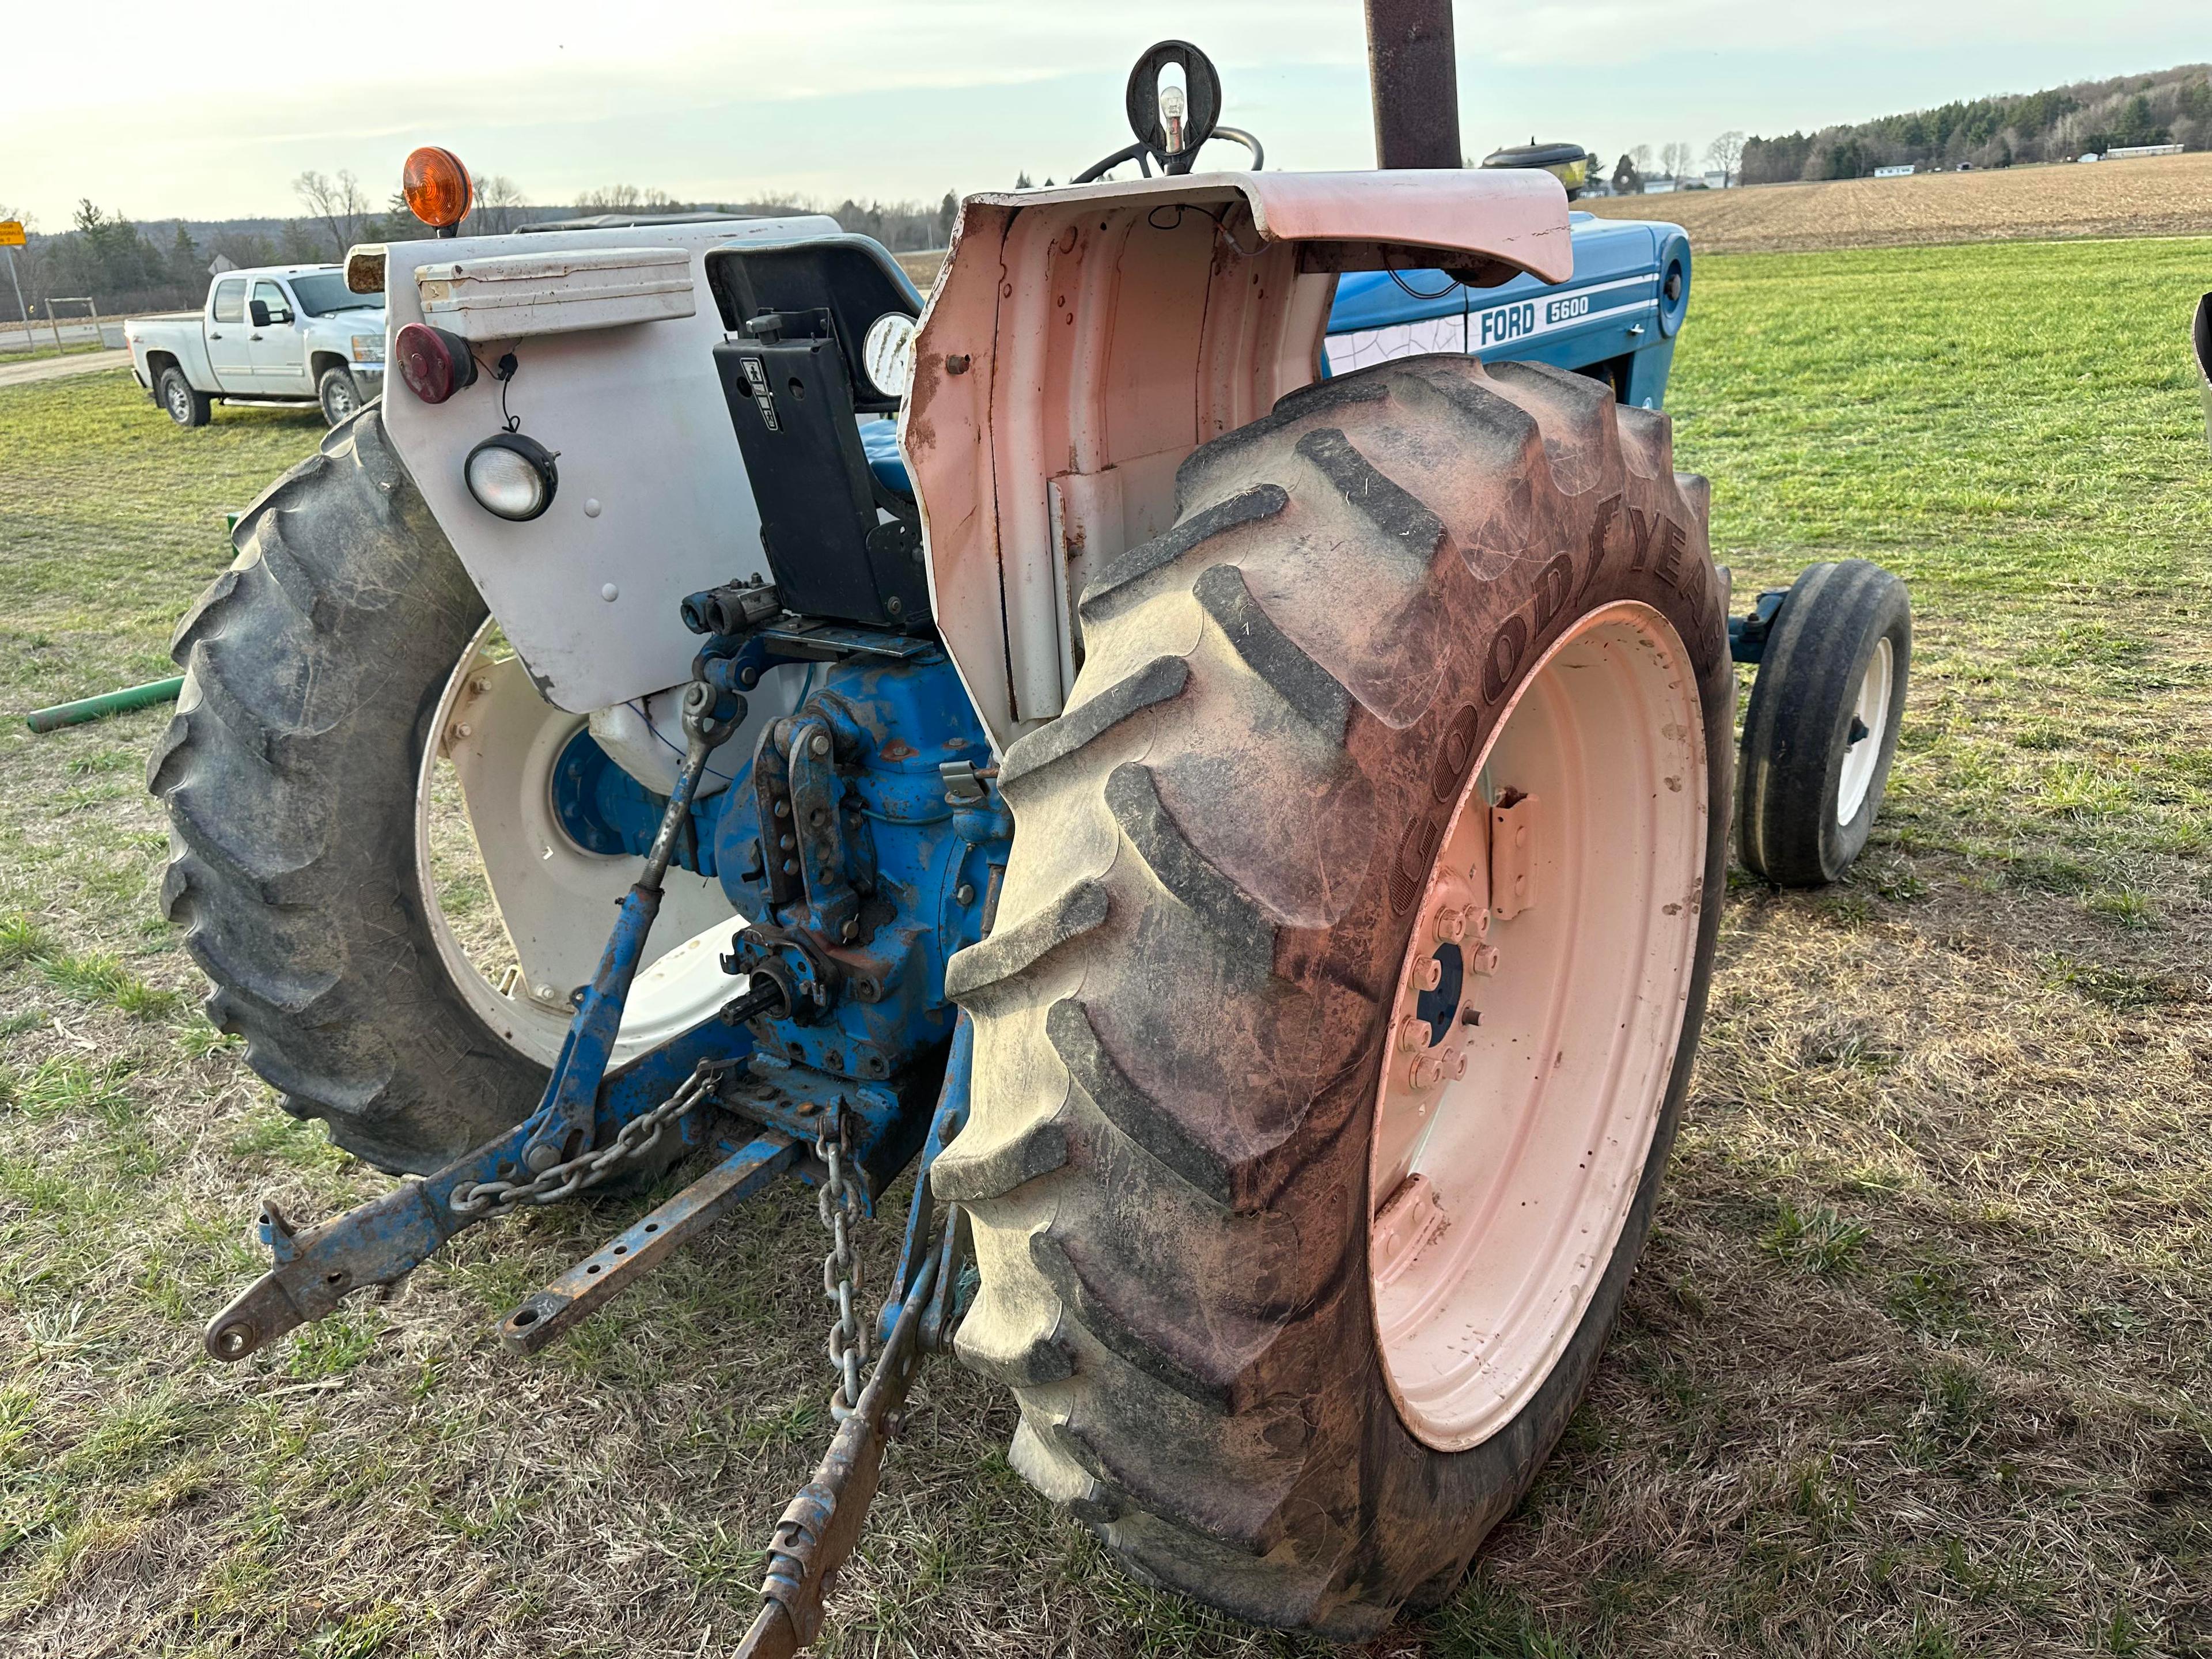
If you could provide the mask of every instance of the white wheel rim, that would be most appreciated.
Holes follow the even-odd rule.
[[[1625,602],[1589,613],[1549,650],[1510,702],[1450,818],[1425,887],[1395,997],[1371,1149],[1370,1261],[1376,1334],[1393,1401],[1411,1431],[1431,1447],[1455,1452],[1479,1444],[1507,1426],[1556,1367],[1609,1264],[1644,1171],[1680,1037],[1693,971],[1709,826],[1703,726],[1696,676],[1672,625],[1649,606]],[[1424,981],[1449,942],[1448,913],[1464,924],[1465,990],[1439,1037],[1416,1019]]]
[[[576,847],[560,830],[551,806],[552,765],[585,720],[538,699],[516,660],[495,661],[485,651],[495,625],[488,620],[464,653],[441,696],[416,784],[416,865],[425,910],[443,967],[467,1004],[511,1048],[546,1066],[556,1060],[571,1019],[570,993],[588,980],[612,922],[614,905],[643,866],[640,857],[597,855]],[[715,883],[672,868],[665,881],[663,905],[629,997],[611,1063],[619,1065],[708,1018],[746,983],[723,972],[718,960],[742,921]],[[432,874],[433,787],[438,760],[458,744],[473,744],[477,760],[477,789],[467,793],[471,835],[488,833],[528,849],[526,859],[477,845],[507,939],[524,968],[507,991],[492,983],[470,958],[440,899]]]
[[[1893,692],[1894,668],[1893,650],[1889,636],[1881,637],[1860,683],[1852,715],[1860,735],[1854,740],[1849,729],[1845,734],[1845,746],[1839,777],[1837,808],[1838,823],[1848,825],[1856,820],[1867,799],[1881,752]]]

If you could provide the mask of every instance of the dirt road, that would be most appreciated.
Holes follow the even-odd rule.
[[[71,355],[14,363],[0,362],[0,386],[13,386],[116,368],[128,368],[131,356],[128,349],[114,349]]]

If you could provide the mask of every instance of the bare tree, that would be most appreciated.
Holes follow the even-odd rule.
[[[1662,171],[1679,184],[1690,172],[1694,164],[1694,152],[1688,143],[1676,142],[1662,146],[1660,154],[1660,164]]]
[[[473,204],[467,228],[471,234],[486,235],[506,234],[514,230],[521,222],[521,210],[528,204],[520,188],[507,175],[493,174],[473,176]]]
[[[1634,170],[1640,177],[1648,178],[1653,174],[1655,168],[1654,153],[1650,145],[1640,143],[1633,147],[1628,154]]]
[[[343,259],[348,249],[358,240],[362,226],[372,207],[351,170],[341,169],[334,179],[312,168],[301,173],[294,182],[295,192],[313,217],[319,222],[333,245],[334,257]]]
[[[1740,131],[1729,131],[1713,140],[1706,153],[1707,161],[1722,173],[1723,188],[1732,187],[1738,183],[1745,143],[1745,134]]]
[[[672,209],[680,204],[666,192],[656,188],[641,189],[634,185],[618,184],[586,191],[578,198],[577,206],[604,211]]]

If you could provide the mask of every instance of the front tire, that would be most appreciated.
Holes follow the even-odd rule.
[[[1601,384],[1547,368],[1447,356],[1399,360],[1292,392],[1268,416],[1194,452],[1178,473],[1179,523],[1103,570],[1081,604],[1086,659],[1066,713],[1007,750],[1000,780],[1018,823],[995,932],[951,963],[947,986],[975,1022],[972,1121],[933,1167],[933,1185],[972,1215],[982,1287],[957,1339],[963,1358],[1018,1393],[1013,1463],[1145,1576],[1258,1622],[1358,1637],[1455,1578],[1542,1463],[1588,1383],[1639,1254],[1689,1074],[1715,945],[1726,846],[1734,683],[1703,519],[1674,479],[1666,417],[1615,405]],[[1483,1306],[1465,1243],[1537,1197],[1564,1212],[1540,1242],[1546,1294],[1502,1410],[1392,1294],[1433,1244],[1460,1264],[1436,1281],[1446,1312]],[[1518,1201],[1449,1143],[1429,1185],[1450,1225],[1401,1229],[1403,1195],[1422,1193],[1421,1091],[1464,1064],[1577,1137],[1523,1159],[1535,1184]],[[1496,965],[1483,1048],[1460,1011],[1427,1008],[1438,957],[1439,884],[1474,879],[1464,847],[1484,845],[1481,927],[1546,945]],[[1555,831],[1531,871],[1557,887],[1523,916],[1490,836],[1547,820]],[[1649,844],[1602,840],[1621,816],[1660,827]],[[1633,1102],[1603,1078],[1632,1047]],[[1480,1112],[1444,1089],[1436,1121]],[[1519,1261],[1502,1232],[1486,1266]]]
[[[323,372],[318,381],[318,398],[326,425],[335,428],[359,411],[364,404],[357,385],[349,371],[342,366],[334,365]]]
[[[1869,561],[1850,560],[1811,565],[1794,582],[1770,627],[1746,711],[1739,774],[1738,829],[1741,855],[1751,872],[1781,886],[1815,886],[1839,881],[1865,848],[1881,805],[1896,747],[1909,678],[1911,638],[1909,599],[1903,581]]]
[[[212,403],[209,394],[194,389],[180,368],[172,365],[162,371],[157,381],[159,400],[164,410],[179,428],[194,428],[208,426],[211,419]]]

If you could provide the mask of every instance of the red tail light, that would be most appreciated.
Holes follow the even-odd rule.
[[[397,336],[394,352],[402,380],[421,400],[434,404],[443,403],[455,392],[473,384],[477,369],[466,342],[453,333],[418,322],[403,325]]]

